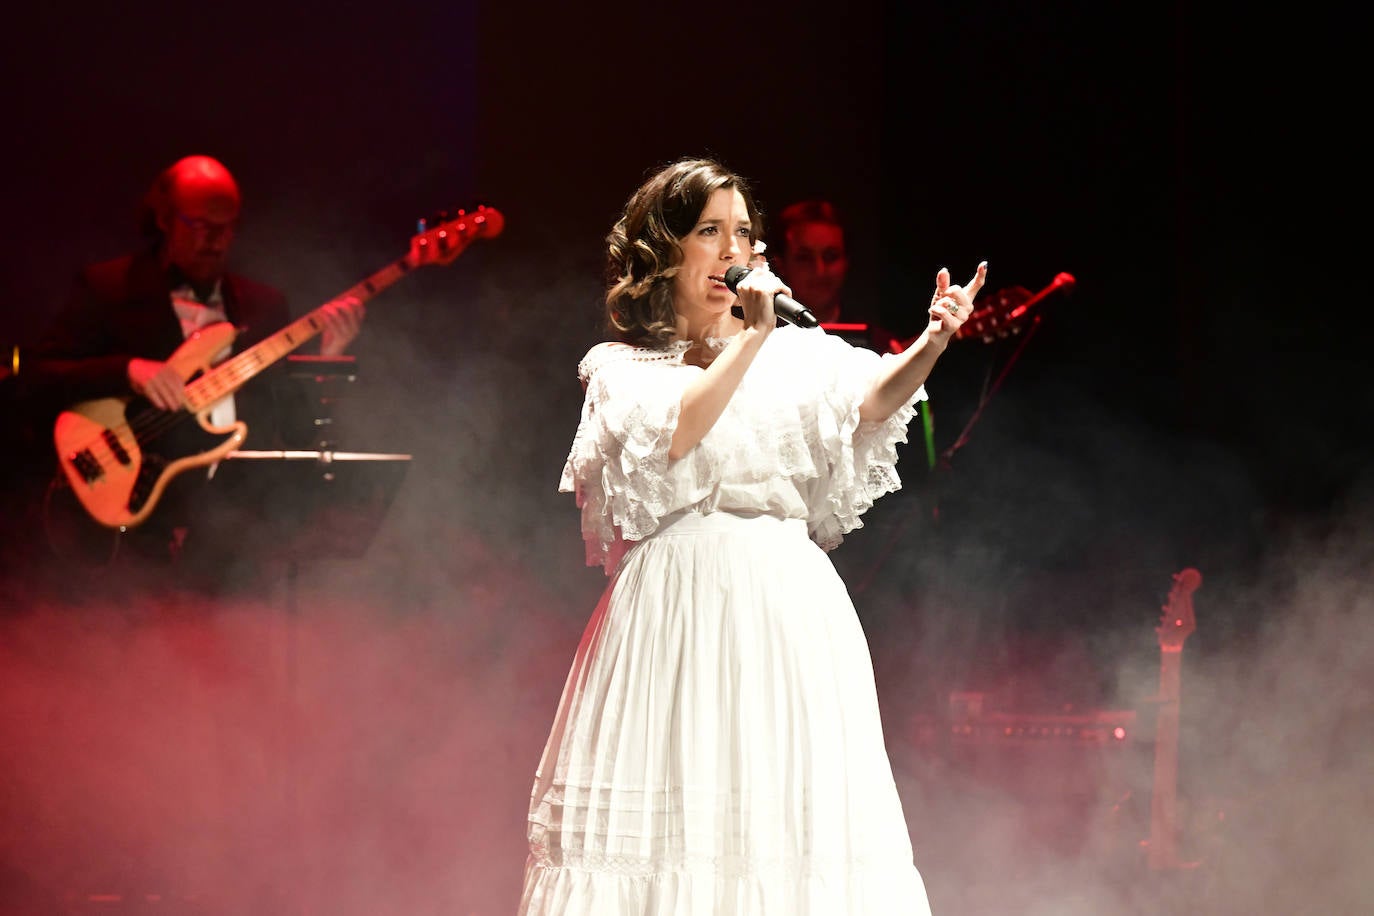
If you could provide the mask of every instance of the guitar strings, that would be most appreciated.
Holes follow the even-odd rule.
[[[267,361],[255,346],[220,365],[214,373],[200,376],[185,385],[184,392],[194,403],[205,402],[211,403],[235,391],[264,368],[276,361],[276,357]],[[113,450],[108,444],[105,433],[110,432],[121,439],[120,433],[127,431],[137,443],[142,444],[160,436],[193,415],[189,405],[184,405],[182,409],[145,414],[125,423],[106,428],[86,441],[78,444],[78,451],[88,451],[104,465],[109,458],[118,461]],[[319,330],[318,321],[312,313],[302,320],[310,331],[292,345],[291,350],[311,339]],[[227,379],[230,384],[221,384],[221,379]]]

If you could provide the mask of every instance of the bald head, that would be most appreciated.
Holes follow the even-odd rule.
[[[210,156],[196,155],[183,158],[168,168],[167,173],[169,198],[183,208],[194,206],[218,206],[232,209],[236,215],[240,202],[240,194],[237,182],[225,166]]]
[[[237,183],[224,164],[209,156],[195,155],[178,160],[161,175],[156,186],[154,208],[158,227],[163,237],[163,254],[168,263],[176,265],[194,283],[211,283],[221,276],[226,266],[234,229],[239,215],[241,199]]]

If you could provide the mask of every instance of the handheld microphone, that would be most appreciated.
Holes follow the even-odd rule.
[[[774,308],[777,315],[792,324],[805,328],[813,328],[819,326],[819,321],[810,310],[781,291],[774,295]],[[751,273],[751,268],[738,265],[733,265],[724,272],[724,282],[731,292],[736,292],[739,282]]]

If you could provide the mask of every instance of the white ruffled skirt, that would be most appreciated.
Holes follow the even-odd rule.
[[[714,513],[673,517],[626,555],[596,609],[577,650],[533,789],[529,820],[530,850],[519,914],[526,916],[887,916],[930,913],[883,740],[868,646],[847,591],[825,553],[808,538],[804,521]]]

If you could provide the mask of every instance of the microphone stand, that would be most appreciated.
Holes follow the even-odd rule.
[[[941,453],[938,469],[947,471],[952,469],[952,459],[955,452],[967,444],[971,431],[994,394],[998,391],[1012,368],[1030,341],[1041,321],[1041,316],[1037,315],[1032,318],[1030,326],[1019,345],[1009,358],[990,389],[985,391],[968,422],[953,443]],[[1073,276],[1065,272],[1058,273],[1051,283],[1012,310],[1008,318],[1013,321],[1059,289],[1071,289],[1076,282]],[[936,511],[938,517],[938,505]]]
[[[955,452],[968,443],[971,431],[994,394],[998,391],[1015,363],[1023,352],[1041,321],[1040,315],[1032,319],[1029,329],[1016,349],[1011,355],[990,388],[985,391],[968,422],[953,443],[940,453],[940,460],[932,470],[952,470],[952,459]]]
[[[927,458],[931,477],[930,493],[934,494],[931,504],[931,521],[938,526],[940,519],[939,486],[941,476],[953,470],[953,456],[969,441],[972,431],[992,397],[1000,388],[1029,343],[1041,321],[1041,315],[1032,317],[1029,328],[990,387],[986,387],[972,415],[952,444],[935,456],[928,407],[920,410],[926,435]],[[864,593],[887,560],[895,546],[915,516],[914,512],[903,515],[887,545],[853,589],[855,595]],[[1018,317],[1059,289],[1071,288],[1075,281],[1071,275],[1060,272],[1051,283],[1012,311],[1011,317]]]

